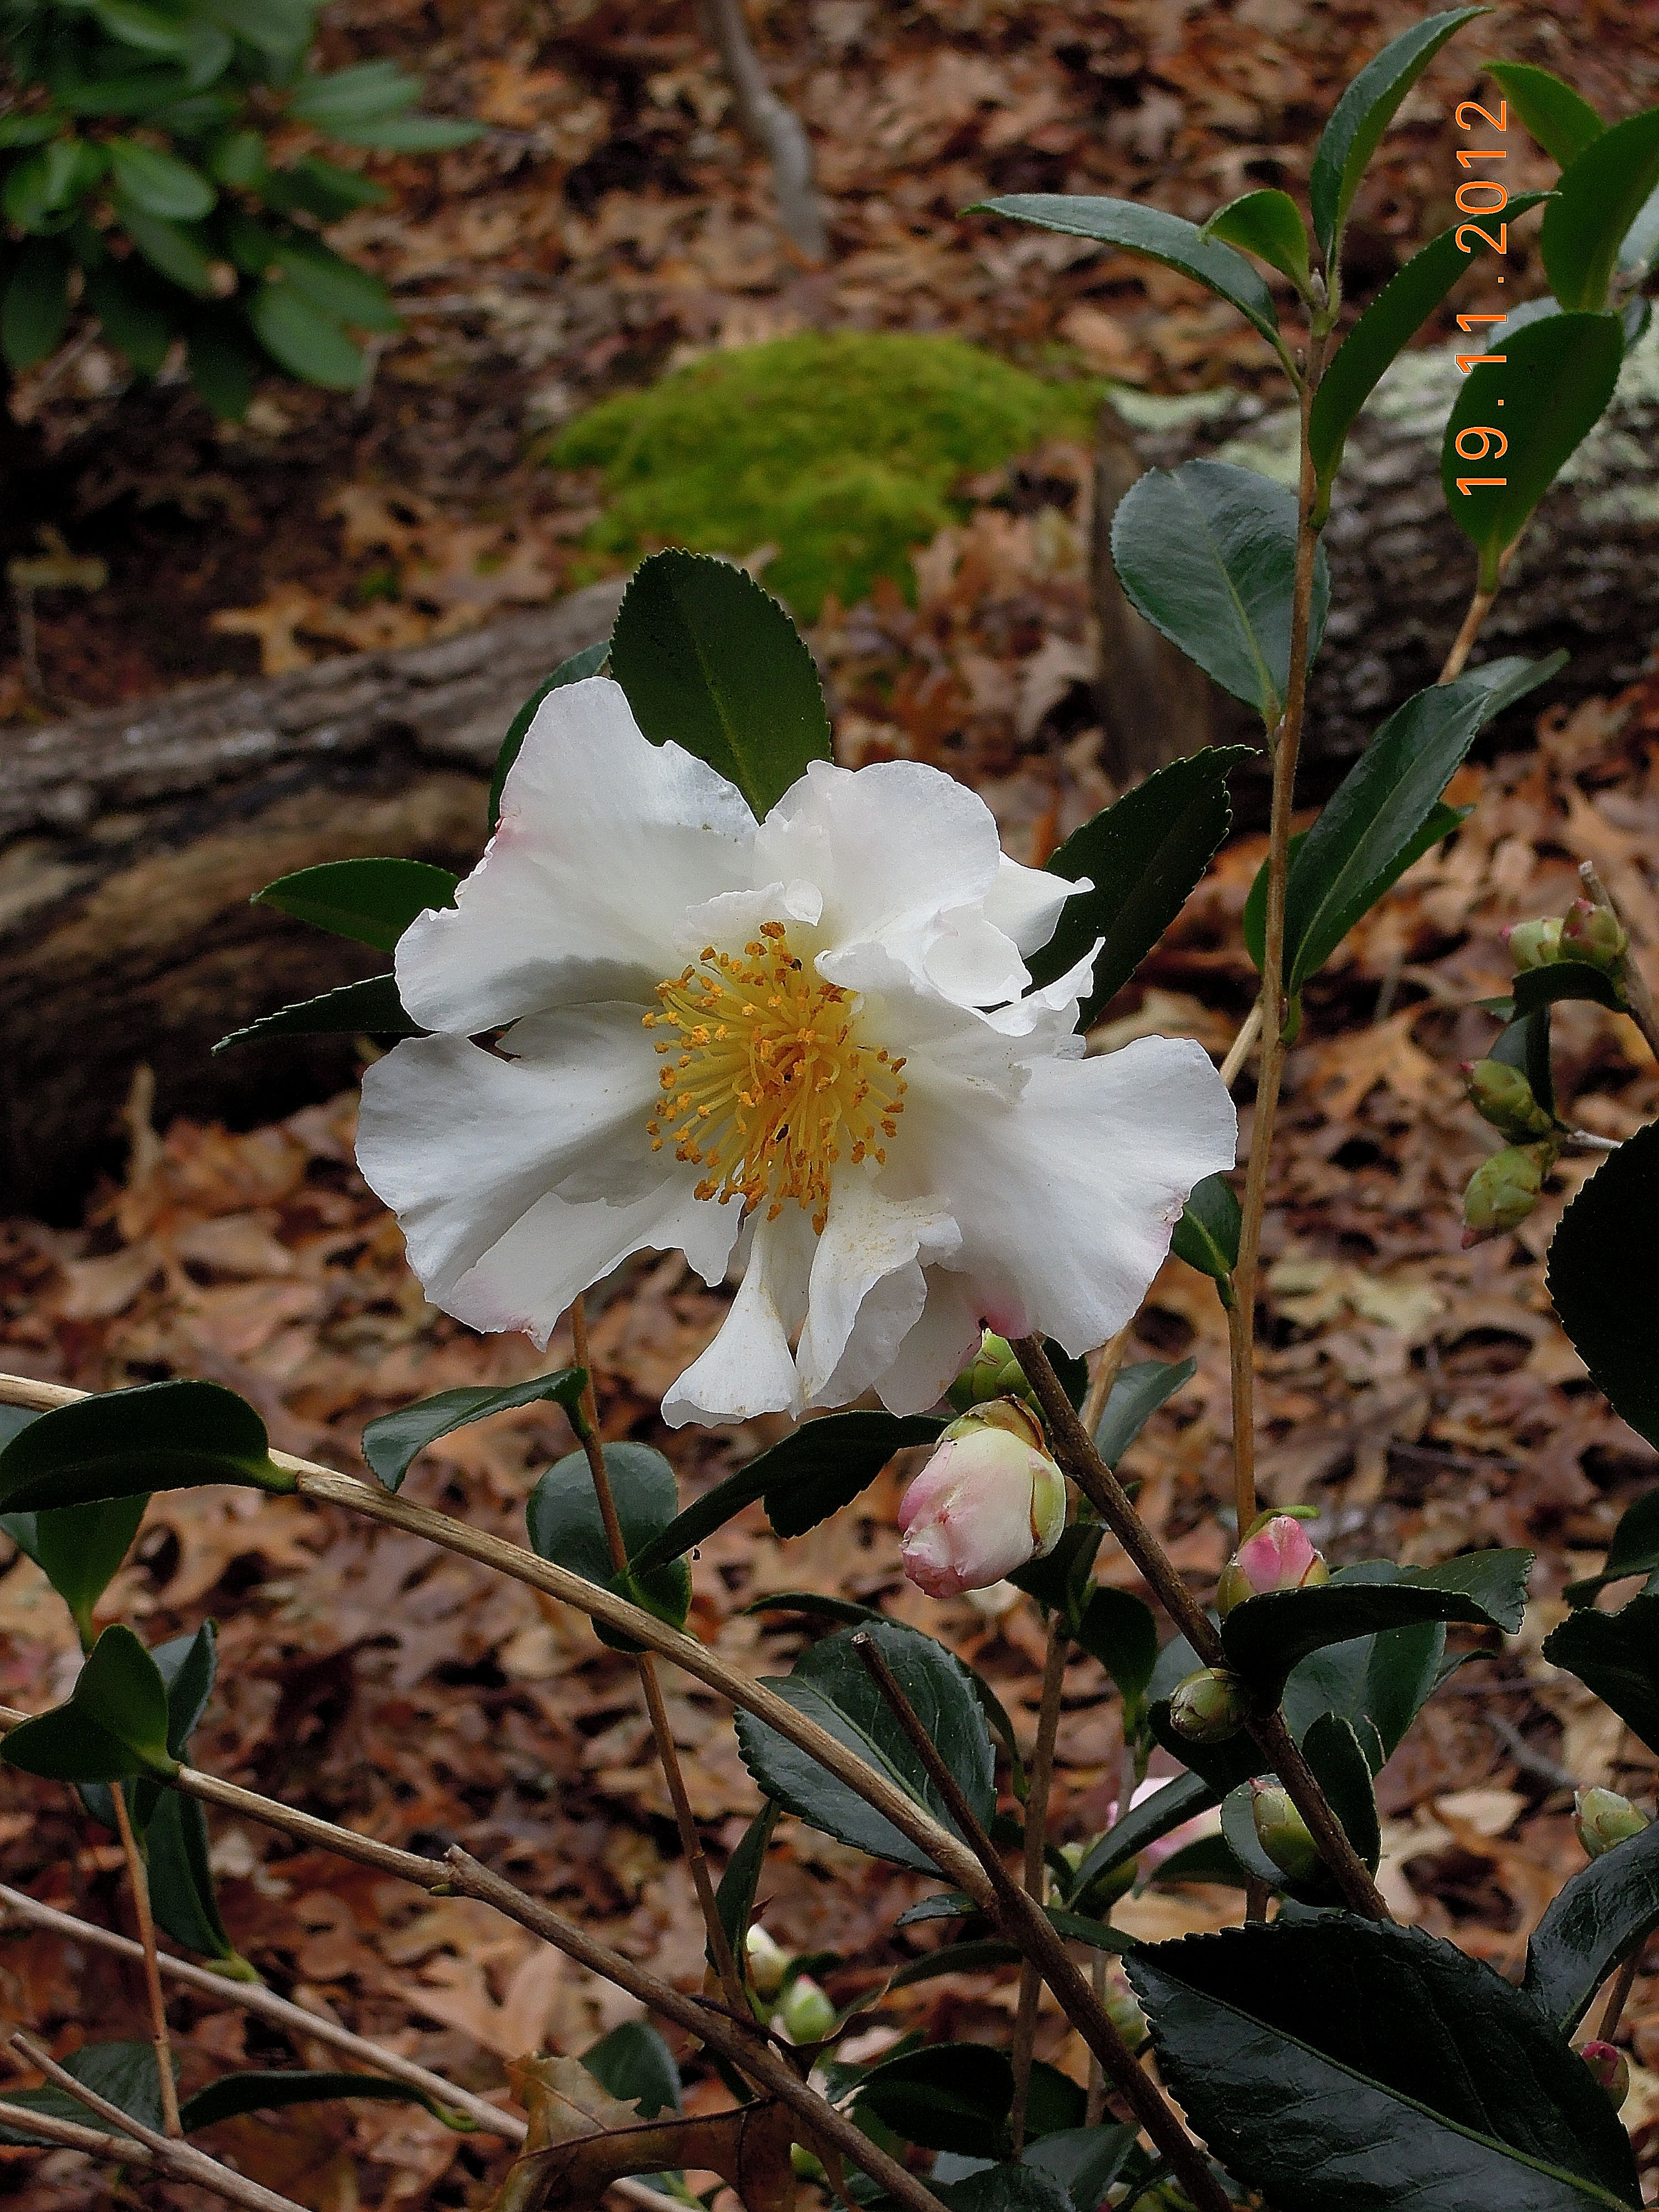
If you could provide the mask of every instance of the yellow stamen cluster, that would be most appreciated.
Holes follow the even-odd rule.
[[[769,1220],[792,1199],[811,1210],[816,1231],[826,1225],[831,1172],[841,1159],[886,1161],[884,1139],[894,1137],[903,1102],[902,1060],[857,1043],[845,991],[823,981],[790,950],[784,925],[769,921],[738,957],[704,947],[698,963],[656,987],[662,1011],[644,1016],[645,1025],[675,1031],[655,1049],[676,1058],[659,1073],[663,1096],[648,1125],[654,1151],[672,1140],[678,1159],[708,1168],[695,1194],[725,1203],[740,1197],[745,1214],[766,1201]]]

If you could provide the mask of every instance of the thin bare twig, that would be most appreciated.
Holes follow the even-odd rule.
[[[635,1665],[652,1734],[667,1787],[681,1844],[703,1919],[708,1954],[732,2009],[746,2009],[745,1990],[720,1911],[652,1655],[638,1651]],[[573,1420],[588,1465],[613,1566],[619,1575],[627,1569],[628,1553],[603,1449],[587,1332],[585,1297],[579,1293],[570,1310],[574,1360],[586,1377]]]
[[[1079,1416],[1091,1436],[1097,1431],[1132,1339],[1134,1325],[1133,1319],[1101,1349]]]
[[[1638,1943],[1625,1961],[1611,1986],[1596,2032],[1596,2039],[1609,2043],[1616,2033],[1641,1966],[1644,1945]]]
[[[799,118],[769,86],[753,46],[741,0],[704,0],[703,11],[708,37],[718,52],[731,82],[744,129],[770,161],[780,220],[791,241],[811,261],[822,263],[828,254],[828,236],[822,205],[816,186],[811,142]]]
[[[109,1788],[139,1932],[165,2133],[173,2139],[182,2136],[165,1997],[158,1966],[156,1936],[150,1903],[147,1869],[134,1832],[123,1784],[118,1780]]]
[[[150,2162],[170,2177],[198,2185],[248,2212],[305,2212],[295,2201],[236,2172],[192,2146],[149,2128],[87,2087],[61,2066],[33,2039],[19,2031],[9,2038],[10,2047],[28,2064],[45,2075],[47,2080],[150,2154]],[[121,2145],[120,2154],[127,2154],[127,2145]]]
[[[119,2137],[46,2114],[38,2113],[0,2097],[0,2125],[36,2135],[52,2146],[73,2149],[97,2158],[148,2165],[152,2162],[152,2154],[130,2138]]]
[[[466,2116],[480,2127],[517,2143],[526,2140],[526,2123],[411,2061],[366,2039],[324,2014],[317,2014],[259,1984],[235,1980],[187,1960],[160,1952],[156,1960],[161,1974],[189,1988],[261,2016],[292,2035],[307,2037],[412,2087]],[[21,1891],[0,1883],[0,1910],[13,1918],[142,1963],[143,1948],[128,1937],[37,1900]]]
[[[1259,996],[1234,1038],[1220,1066],[1222,1082],[1230,1090],[1239,1076],[1261,1030],[1263,1018],[1262,1000]]]
[[[1214,2179],[1207,2162],[1157,2086],[1134,2058],[1043,1912],[1004,1866],[950,1766],[928,1734],[873,1640],[863,1631],[854,1633],[852,1644],[988,1878],[1003,1929],[1037,1965],[1058,2001],[1156,2147],[1168,2158],[1200,2212],[1230,2212],[1230,2201]]]
[[[1255,1456],[1251,1386],[1255,1346],[1243,1308],[1235,1293],[1229,1291],[1231,1301],[1225,1307],[1229,1341],[1231,1395],[1234,1424],[1232,1442],[1236,1543],[1243,1543],[1255,1519],[1258,1509],[1255,1480]]]
[[[1040,1909],[1045,1902],[1047,1820],[1068,1642],[1057,1612],[1048,1620],[1037,1729],[1024,1809],[1024,1881],[1026,1893]],[[1022,2151],[1042,1980],[1037,1964],[1029,1956],[1023,1961],[1012,2051],[1014,2089],[1009,2124],[1016,2157]]]
[[[1437,679],[1437,684],[1443,684],[1453,680],[1462,672],[1475,640],[1497,596],[1497,590],[1485,591],[1477,588],[1471,599],[1462,625]]]

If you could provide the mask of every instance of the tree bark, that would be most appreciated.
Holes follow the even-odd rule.
[[[319,862],[380,852],[471,867],[486,837],[488,780],[511,716],[559,661],[609,633],[622,586],[607,580],[542,609],[425,647],[337,659],[280,679],[203,684],[141,705],[0,735],[0,1202],[5,1211],[72,1209],[94,1165],[114,1154],[113,1130],[136,1065],[154,1069],[158,1119],[182,1112],[249,1121],[274,1115],[350,1079],[355,1055],[350,1038],[286,1038],[210,1057],[216,1039],[280,1005],[385,969],[386,957],[247,903],[252,893],[281,874]]]
[[[1404,356],[1384,379],[1351,435],[1325,538],[1334,588],[1324,643],[1310,682],[1306,754],[1328,781],[1407,696],[1434,681],[1475,586],[1474,552],[1448,515],[1439,474],[1444,420],[1463,380],[1447,348]],[[1659,323],[1627,360],[1613,405],[1547,494],[1522,539],[1504,588],[1481,630],[1474,660],[1569,649],[1571,663],[1539,698],[1544,703],[1613,691],[1638,677],[1659,629],[1659,501],[1653,490],[1653,455],[1659,435]],[[1109,768],[1121,777],[1136,776],[1204,744],[1261,736],[1259,720],[1219,690],[1129,606],[1109,562],[1109,528],[1117,504],[1141,471],[1208,456],[1255,467],[1283,482],[1294,483],[1296,417],[1247,396],[1206,394],[1171,401],[1121,391],[1104,406],[1097,464],[1093,579],[1103,649],[1099,694]]]

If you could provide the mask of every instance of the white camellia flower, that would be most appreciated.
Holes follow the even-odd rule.
[[[899,1412],[930,1407],[978,1342],[982,1322],[1009,1337],[1036,1330],[1081,1355],[1127,1322],[1161,1261],[1191,1186],[1234,1161],[1237,1121],[1225,1087],[1198,1044],[1151,1037],[1086,1061],[1073,1027],[1093,958],[1036,991],[1022,957],[1047,942],[1075,884],[1007,860],[983,801],[939,770],[902,761],[848,771],[817,761],[759,823],[736,787],[682,748],[645,739],[617,684],[596,678],[557,690],[540,707],[503,789],[499,828],[452,908],[419,916],[397,945],[396,980],[410,1016],[437,1034],[403,1042],[365,1074],[357,1156],[369,1184],[395,1211],[428,1297],[474,1328],[547,1338],[576,1294],[641,1249],[678,1249],[712,1285],[740,1258],[743,1279],[719,1335],[668,1394],[665,1418],[721,1422],[851,1401],[872,1385]]]

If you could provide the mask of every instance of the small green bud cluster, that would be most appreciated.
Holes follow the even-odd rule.
[[[1582,1846],[1589,1858],[1595,1859],[1619,1844],[1643,1832],[1650,1824],[1649,1817],[1623,1796],[1606,1788],[1591,1788],[1575,1794],[1574,1827]]]
[[[758,1922],[748,1929],[744,1946],[750,1981],[755,1996],[757,2013],[798,2045],[821,2042],[833,2033],[838,2016],[836,2006],[819,1984],[807,1975],[793,1972],[797,1957],[780,1946]]]
[[[1006,1397],[1034,1401],[1030,1386],[1008,1340],[988,1329],[983,1334],[981,1346],[950,1389],[950,1401],[960,1413],[988,1401]]]
[[[1466,1248],[1518,1227],[1532,1212],[1561,1148],[1556,1141],[1547,1139],[1526,1145],[1511,1145],[1490,1157],[1475,1172],[1466,1188],[1463,1206],[1465,1226],[1462,1244]]]
[[[1224,1741],[1237,1733],[1249,1716],[1250,1701],[1243,1680],[1228,1668],[1201,1668],[1178,1682],[1170,1698],[1169,1717],[1175,1732],[1194,1742],[1206,1743]]]
[[[1616,980],[1620,976],[1629,942],[1626,932],[1612,909],[1584,896],[1575,900],[1564,918],[1546,917],[1514,925],[1503,933],[1517,974],[1566,961],[1582,962],[1596,967]]]
[[[1495,1059],[1488,1058],[1464,1064],[1467,1095],[1479,1114],[1513,1142],[1548,1137],[1555,1127],[1553,1118],[1538,1102],[1525,1073],[1517,1067]]]

